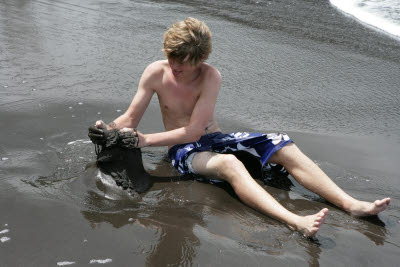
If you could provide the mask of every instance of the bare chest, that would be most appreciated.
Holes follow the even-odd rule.
[[[184,85],[178,85],[174,82],[166,81],[163,85],[157,92],[161,110],[163,116],[172,117],[176,119],[190,117],[200,95],[200,89],[196,88],[195,84],[183,86]]]

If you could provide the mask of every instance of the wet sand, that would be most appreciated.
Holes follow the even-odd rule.
[[[297,31],[291,23],[266,26],[260,21],[245,22],[247,14],[235,13],[233,6],[229,17],[224,15],[224,0],[211,13],[206,7],[199,9],[200,0],[187,5],[179,2],[78,2],[16,1],[11,3],[0,2],[0,125],[0,266],[41,266],[105,264],[109,266],[163,266],[167,265],[236,266],[292,265],[301,266],[393,266],[397,264],[400,241],[400,225],[398,157],[400,151],[399,120],[399,57],[400,46],[393,40],[357,26],[347,35],[328,22]],[[290,182],[263,186],[288,209],[302,215],[310,214],[326,207],[330,210],[325,223],[315,239],[307,239],[283,225],[243,205],[233,194],[229,186],[217,186],[182,179],[166,159],[166,148],[143,148],[143,159],[147,171],[154,176],[172,177],[156,183],[139,198],[132,198],[100,175],[95,165],[94,147],[87,139],[87,127],[99,119],[111,121],[126,109],[135,91],[140,74],[149,62],[162,58],[160,37],[169,24],[190,15],[206,20],[214,34],[214,51],[209,61],[222,72],[224,82],[216,111],[217,118],[223,131],[286,131],[296,144],[320,166],[336,183],[353,196],[363,200],[373,200],[389,196],[393,199],[390,207],[378,216],[365,219],[350,216],[302,187],[289,176]],[[145,133],[163,131],[157,99],[153,99],[138,128]],[[336,25],[347,25],[348,20],[332,9]],[[334,41],[326,41],[325,30],[332,29]],[[277,1],[275,11],[284,11],[284,2]],[[373,42],[355,46],[364,37]],[[314,9],[320,8],[330,9],[322,4],[314,4]],[[159,20],[149,20],[150,14]]]

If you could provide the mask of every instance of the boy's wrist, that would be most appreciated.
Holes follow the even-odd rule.
[[[139,134],[139,147],[145,147],[150,146],[150,142],[148,136],[148,135],[141,134],[140,136]]]

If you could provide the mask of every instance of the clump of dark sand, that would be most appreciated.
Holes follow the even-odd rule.
[[[148,190],[152,184],[151,177],[145,170],[143,165],[141,148],[136,148],[138,138],[136,132],[123,132],[116,129],[112,130],[103,129],[99,129],[95,127],[89,127],[89,136],[96,147],[97,160],[96,163],[102,173],[109,175],[115,180],[116,184],[126,190],[138,193],[142,193]]]

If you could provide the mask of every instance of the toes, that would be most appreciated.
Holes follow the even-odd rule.
[[[385,206],[389,205],[390,201],[390,198],[386,198],[381,200],[376,200],[374,203],[375,205],[379,207],[384,206]]]
[[[314,225],[322,225],[324,223],[325,219],[325,217],[320,217],[316,219],[314,223]]]
[[[326,208],[322,209],[318,214],[319,216],[324,217],[327,215],[328,211],[328,209]]]
[[[312,237],[316,235],[319,230],[319,227],[313,227],[309,232],[307,235],[308,237]]]

